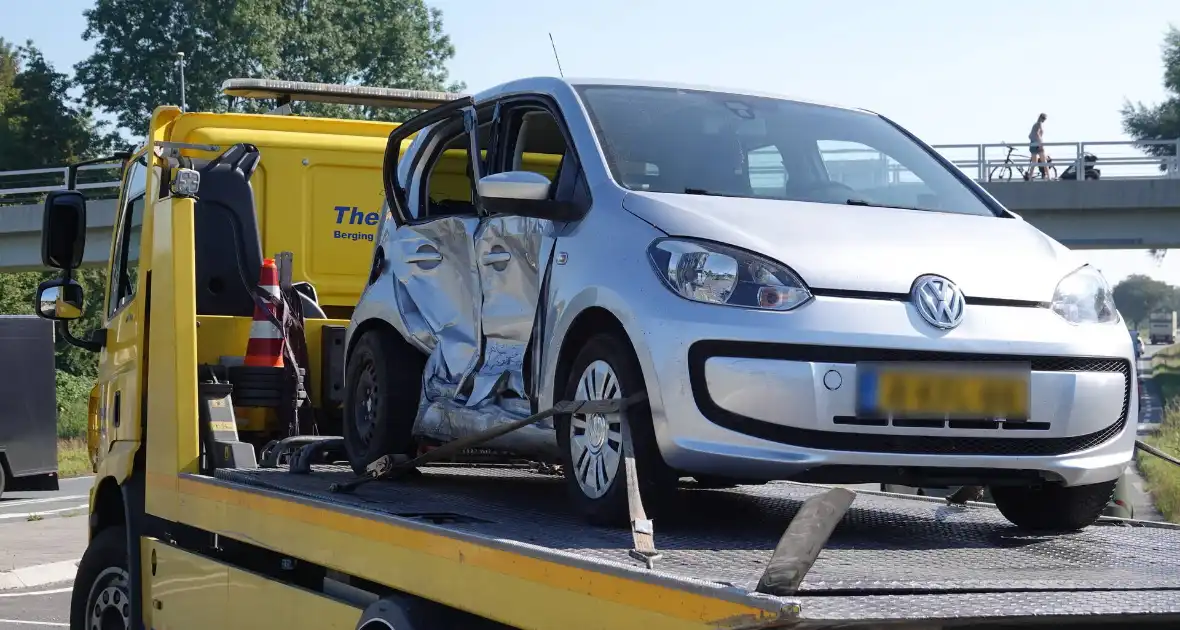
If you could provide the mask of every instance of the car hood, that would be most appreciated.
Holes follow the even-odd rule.
[[[728,244],[766,255],[792,268],[810,288],[896,294],[908,294],[916,277],[926,274],[939,274],[956,283],[968,298],[1049,302],[1060,279],[1085,263],[1064,247],[1019,218],[1003,218],[925,211],[773,200],[631,192],[623,200],[624,209],[671,235],[705,239]]]

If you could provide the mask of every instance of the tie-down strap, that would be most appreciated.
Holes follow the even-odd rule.
[[[369,464],[364,475],[348,482],[331,484],[329,492],[350,492],[369,481],[399,477],[425,464],[454,456],[462,451],[553,416],[565,414],[616,414],[647,399],[646,392],[620,399],[560,401],[550,408],[527,417],[454,440],[411,459],[403,455],[386,455]],[[660,557],[654,546],[654,527],[644,510],[639,489],[638,476],[633,444],[628,423],[621,422],[622,456],[627,487],[627,501],[634,548],[629,552],[632,557],[644,562],[648,568],[652,568],[654,560]]]

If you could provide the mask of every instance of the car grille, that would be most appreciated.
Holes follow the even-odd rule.
[[[1029,456],[1051,456],[1083,451],[1105,443],[1120,434],[1126,426],[1131,390],[1131,366],[1127,360],[1108,358],[1036,356],[959,353],[844,347],[758,344],[705,341],[694,344],[689,351],[690,384],[698,407],[709,420],[725,428],[762,439],[810,449],[902,454]],[[1124,375],[1124,396],[1120,418],[1105,428],[1086,435],[1064,437],[1002,437],[994,435],[960,436],[870,434],[803,429],[774,424],[739,415],[721,408],[709,396],[704,376],[704,361],[715,356],[841,363],[872,361],[1029,362],[1035,372],[1114,372]],[[1001,429],[991,420],[953,420],[950,428]],[[888,419],[837,417],[835,423],[889,426]],[[1012,425],[1003,429],[1045,430],[1048,423],[1029,423],[1024,426]],[[915,426],[912,421],[895,422],[893,426]],[[938,428],[948,426],[937,419]]]

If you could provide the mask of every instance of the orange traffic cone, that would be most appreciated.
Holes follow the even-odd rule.
[[[256,304],[244,362],[245,366],[258,367],[284,367],[283,357],[284,341],[282,331],[276,326],[262,309]],[[263,261],[260,273],[259,288],[281,301],[277,268],[274,259],[268,258]],[[267,307],[271,315],[277,317],[276,305],[268,303]]]

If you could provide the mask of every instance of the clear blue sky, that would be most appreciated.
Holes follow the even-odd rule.
[[[1124,140],[1118,112],[1125,99],[1154,103],[1162,100],[1160,45],[1169,22],[1180,27],[1180,0],[1061,0],[980,2],[920,0],[748,0],[741,2],[690,0],[557,0],[549,2],[514,0],[426,0],[444,11],[444,26],[458,50],[448,69],[473,91],[516,77],[557,73],[547,32],[553,33],[566,75],[656,79],[751,88],[864,107],[887,114],[933,144],[1023,141],[1038,112],[1047,112],[1046,141]],[[94,0],[0,0],[0,37],[19,43],[31,38],[60,70],[67,71],[92,50],[92,43],[82,41],[83,12]],[[1171,252],[1158,267],[1143,251],[1090,252],[1089,256],[1114,282],[1130,273],[1145,273],[1180,286],[1180,251]],[[1038,61],[1031,56],[1038,51],[1048,57]]]

